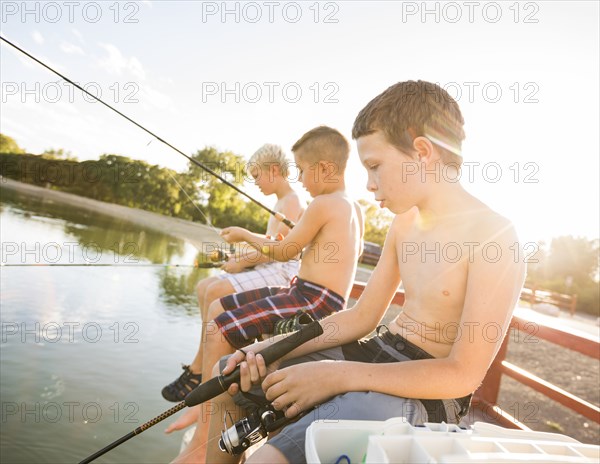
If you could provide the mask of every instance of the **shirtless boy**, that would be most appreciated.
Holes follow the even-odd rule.
[[[205,339],[206,323],[212,319],[208,314],[208,308],[212,302],[224,296],[269,286],[278,287],[288,285],[299,269],[299,262],[296,258],[285,262],[278,262],[269,258],[253,248],[249,247],[241,252],[231,255],[222,267],[226,273],[201,280],[197,286],[197,292],[202,321],[201,341]],[[254,153],[247,164],[249,172],[262,193],[266,195],[276,195],[277,201],[273,209],[293,222],[297,222],[304,209],[299,196],[292,188],[287,178],[289,162],[280,146],[272,144],[265,144]],[[201,383],[201,359],[196,359],[192,364],[183,366],[184,372],[174,381],[162,389],[162,396],[169,401],[180,402],[190,391]],[[266,235],[274,237],[287,235],[290,229],[275,217],[271,216],[268,223]]]
[[[371,101],[357,116],[353,129],[361,162],[368,172],[368,189],[381,204],[396,214],[387,236],[381,258],[362,295],[354,307],[327,317],[320,323],[337,326],[336,341],[327,336],[307,343],[267,369],[259,352],[275,339],[263,341],[229,357],[223,372],[229,374],[237,364],[241,366],[241,384],[230,387],[229,394],[260,386],[268,400],[290,418],[317,405],[315,410],[287,426],[249,457],[248,463],[305,463],[305,430],[315,418],[381,420],[403,415],[412,425],[427,421],[455,423],[467,412],[470,394],[478,387],[500,346],[507,329],[524,280],[525,266],[514,258],[513,250],[518,240],[512,224],[464,190],[457,180],[461,161],[461,144],[464,137],[462,116],[456,102],[440,87],[432,83],[408,81],[396,84]],[[405,303],[402,311],[388,328],[379,328],[377,336],[356,342],[376,329],[402,279],[405,290]],[[216,440],[222,427],[220,417],[212,416],[210,422],[206,462],[237,462],[238,458],[227,455],[218,449]],[[224,394],[215,399],[223,408],[234,409],[232,397]]]

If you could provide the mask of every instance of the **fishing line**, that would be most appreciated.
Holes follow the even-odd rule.
[[[177,267],[210,268],[220,267],[222,263],[214,262],[202,262],[204,263],[186,264],[123,264],[101,263],[34,263],[30,264],[24,263],[0,263],[0,267],[134,267]]]
[[[294,228],[294,223],[288,219],[282,214],[273,210],[249,195],[238,187],[227,180],[208,167],[193,158],[189,156],[137,122],[91,93],[73,81],[40,60],[0,35],[1,40],[44,67],[95,100],[102,104],[155,138],[167,146],[183,156],[191,162],[210,174],[217,178],[227,185],[259,206],[267,211],[290,228]]]
[[[169,176],[178,187],[185,195],[190,202],[202,216],[205,220],[207,225],[212,229],[214,233],[221,237],[220,231],[215,227],[210,220],[199,207],[196,203],[190,196],[184,188],[170,172],[167,167],[166,171]],[[220,250],[215,250],[216,253],[215,258],[218,260],[228,259],[227,258],[226,254]],[[235,245],[231,242],[229,249],[230,253],[233,254],[235,253]],[[153,140],[151,139],[146,146],[147,147],[151,144]]]

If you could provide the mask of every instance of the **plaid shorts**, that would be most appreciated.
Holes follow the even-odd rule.
[[[276,321],[294,316],[298,310],[305,310],[318,320],[345,308],[345,301],[342,296],[322,286],[296,277],[292,281],[290,287],[266,287],[226,296],[219,299],[225,311],[214,319],[222,334],[233,347],[241,348],[254,342],[260,335],[273,333]]]
[[[233,274],[225,273],[218,276],[219,278],[228,280],[232,285],[236,293],[239,293],[263,287],[280,287],[289,286],[292,279],[297,275],[299,267],[299,260],[292,260],[285,262],[272,262],[259,264],[252,269]]]

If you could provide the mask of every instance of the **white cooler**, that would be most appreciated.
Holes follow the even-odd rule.
[[[394,418],[386,421],[315,421],[306,431],[306,454],[308,464],[350,464],[373,463],[381,464],[422,463],[594,463],[600,463],[600,447],[581,443],[573,438],[559,434],[509,429],[477,421],[469,431],[454,425],[427,423],[422,427],[412,426],[402,418]]]

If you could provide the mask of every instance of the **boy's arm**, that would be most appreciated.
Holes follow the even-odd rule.
[[[392,224],[386,238],[381,257],[367,284],[365,289],[357,302],[353,307],[333,314],[321,320],[320,324],[324,327],[324,334],[316,339],[304,344],[287,355],[281,360],[298,357],[314,352],[334,347],[360,339],[374,330],[386,311],[400,283],[400,276],[397,257],[395,235],[402,226],[400,217],[396,217]],[[258,353],[267,346],[286,336],[277,336],[261,342],[256,343],[244,349],[244,351]],[[241,353],[235,352],[227,363],[230,371],[245,358]]]
[[[229,228],[232,232],[222,236],[228,242],[234,242],[245,241],[258,250],[262,252],[267,251],[267,255],[271,258],[278,261],[287,261],[296,257],[303,249],[307,245],[314,239],[321,228],[331,217],[332,208],[335,208],[335,200],[324,196],[319,196],[312,201],[302,216],[302,218],[283,240],[279,241],[267,239],[264,235],[256,234],[241,228]]]
[[[228,272],[239,272],[246,268],[255,266],[262,263],[266,263],[275,261],[255,248],[247,247],[238,254],[223,265],[222,269]],[[283,201],[279,211],[287,218],[295,222],[299,220],[304,210],[297,195],[289,195]],[[275,236],[287,236],[291,229],[281,221],[276,229]],[[229,235],[232,228],[226,228],[222,233],[223,236]],[[256,234],[265,240],[267,236]]]
[[[244,249],[230,256],[228,260],[223,263],[221,269],[229,273],[237,273],[243,271],[243,270],[257,265],[263,263],[272,262],[269,258],[256,250],[255,248],[249,247],[245,247]]]
[[[317,404],[333,396],[350,391],[373,391],[410,398],[431,399],[457,398],[472,393],[480,384],[501,344],[507,329],[524,280],[525,266],[513,257],[513,250],[517,240],[512,228],[503,232],[492,241],[500,247],[501,255],[498,261],[482,255],[483,243],[478,248],[469,269],[464,307],[459,334],[448,357],[387,364],[374,364],[351,362],[322,362],[293,366],[275,372],[268,376],[263,383],[268,399],[284,405],[297,403],[300,409]]]

